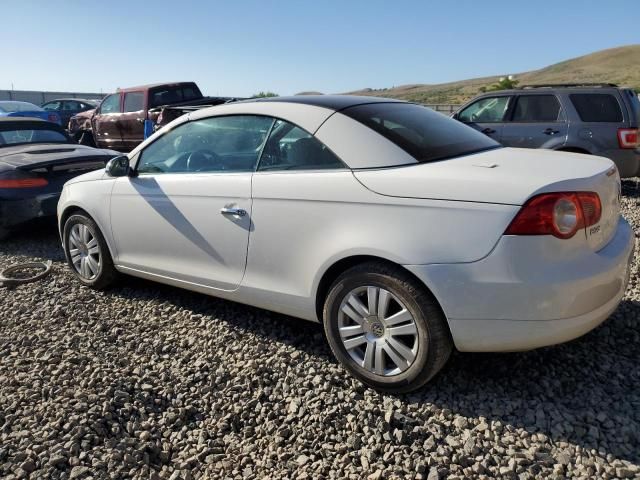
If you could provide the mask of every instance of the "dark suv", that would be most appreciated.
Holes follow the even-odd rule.
[[[640,141],[639,137],[640,101],[632,89],[618,87],[612,84],[563,84],[530,86],[514,89],[486,93],[463,105],[452,117],[483,132],[506,146],[528,148],[543,148],[604,156],[615,162],[622,177],[640,176]]]

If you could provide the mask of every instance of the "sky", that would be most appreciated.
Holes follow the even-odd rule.
[[[196,81],[206,95],[248,96],[264,90],[286,95],[306,91],[341,93],[367,87],[378,88],[417,83],[437,83],[498,74],[515,74],[607,48],[640,43],[640,5],[637,0],[582,1],[566,0],[559,2],[483,0],[412,1],[392,0],[259,1],[113,0],[102,2],[87,0],[3,0],[0,10],[0,89],[97,92],[155,82]]]

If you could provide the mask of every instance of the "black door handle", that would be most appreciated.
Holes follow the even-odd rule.
[[[495,130],[490,128],[491,127],[487,127],[480,132],[488,135],[491,134],[492,134],[496,132]]]
[[[547,135],[553,135],[559,133],[559,130],[555,130],[551,128],[548,128],[542,132]]]

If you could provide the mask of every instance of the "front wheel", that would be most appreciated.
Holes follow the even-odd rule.
[[[69,217],[64,226],[63,235],[65,253],[68,265],[77,278],[84,284],[96,289],[105,289],[113,283],[117,275],[107,244],[96,223],[89,217],[82,214],[76,214]]]
[[[405,393],[419,388],[428,382],[445,364],[453,348],[451,337],[445,318],[435,299],[418,280],[400,268],[380,262],[370,262],[353,267],[343,273],[333,284],[326,299],[323,312],[325,332],[333,353],[349,372],[365,384],[382,391],[393,393]]]
[[[77,143],[83,145],[91,147],[96,147],[96,145],[95,140],[91,131],[86,130],[82,130],[75,135],[79,137],[78,138]]]

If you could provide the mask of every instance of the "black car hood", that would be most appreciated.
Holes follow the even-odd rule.
[[[28,169],[53,165],[71,163],[75,161],[85,161],[88,159],[95,159],[106,158],[120,155],[120,153],[111,150],[99,149],[77,144],[49,143],[51,144],[27,144],[21,145],[0,147],[0,170],[10,167],[17,168],[24,168]]]

